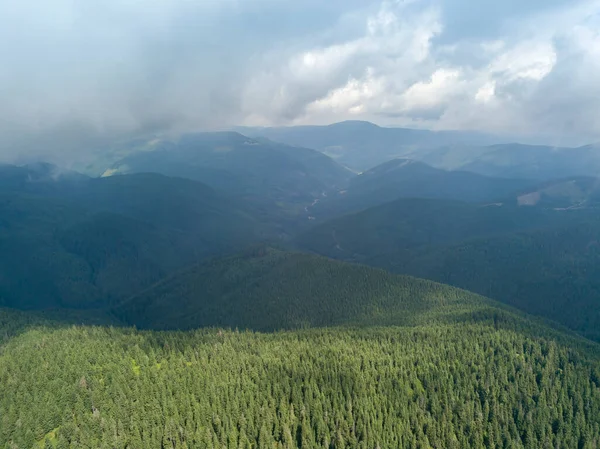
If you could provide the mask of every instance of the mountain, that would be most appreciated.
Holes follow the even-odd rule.
[[[500,144],[484,147],[454,146],[435,149],[423,154],[421,158],[416,152],[414,157],[438,168],[469,171],[488,176],[496,177],[547,180],[581,176],[596,177],[600,176],[600,145],[591,145],[575,148],[571,148],[536,145],[513,144]]]
[[[517,204],[524,206],[534,206],[561,209],[568,209],[598,207],[600,200],[600,178],[588,177],[577,177],[573,178],[554,180],[542,183],[532,188],[525,189],[517,194]]]
[[[337,216],[350,212],[354,212],[401,198],[436,198],[475,202],[492,202],[502,200],[511,194],[532,186],[532,181],[516,179],[492,178],[468,172],[437,169],[417,161],[405,159],[394,159],[362,173],[351,180],[347,189],[329,195],[321,200],[310,210],[311,214],[319,218]]]
[[[75,190],[69,182],[64,186],[60,180],[50,182],[49,187],[32,194],[28,183],[23,193],[8,188],[6,193],[0,192],[0,305],[25,308],[72,307],[96,307],[127,297],[148,286],[175,270],[207,256],[235,250],[251,243],[276,236],[277,230],[255,218],[246,207],[198,182],[152,174],[79,179]],[[36,189],[43,184],[35,184]]]
[[[263,203],[267,200],[303,210],[304,203],[310,203],[324,191],[345,186],[352,174],[329,158],[317,151],[304,148],[294,148],[262,139],[252,139],[233,132],[222,132],[218,133],[203,133],[182,135],[181,139],[158,146],[151,150],[136,152],[117,162],[105,174],[151,172],[197,180],[222,191]]]
[[[344,263],[308,254],[288,252],[260,247],[240,255],[210,260],[173,275],[115,308],[115,316],[126,323],[145,328],[160,329],[186,329],[210,326],[238,327],[260,330],[329,326],[344,324],[399,324],[412,323],[417,315],[419,320],[435,319],[435,314],[428,315],[430,309],[478,304],[484,300],[468,293],[417,279],[392,275],[381,270]]]
[[[0,308],[0,384],[5,387],[0,398],[0,444],[9,447],[284,447],[295,448],[318,447],[572,447],[593,448],[600,439],[600,347],[533,318],[528,317],[473,294],[441,285],[306,255],[284,254],[269,250],[190,269],[146,292],[148,319],[157,320],[161,311],[169,312],[165,319],[196,311],[207,321],[236,323],[273,328],[336,324],[340,326],[265,333],[211,328],[184,332],[157,332],[107,326],[72,325],[75,317],[42,316]],[[225,294],[217,298],[218,291],[197,291],[206,286],[221,289]],[[220,281],[206,280],[205,275],[216,275]],[[182,297],[169,290],[181,287]],[[163,285],[167,291],[149,294]],[[171,308],[159,304],[172,301]],[[278,276],[288,276],[289,284]]]
[[[304,126],[273,128],[235,128],[241,132],[252,137],[263,137],[290,145],[317,149],[323,152],[340,163],[356,171],[363,171],[395,158],[408,157],[412,154],[450,144],[477,145],[484,145],[498,142],[497,138],[480,133],[456,131],[434,131],[402,128],[384,128],[369,122],[359,121],[347,121],[324,126]]]
[[[466,239],[460,242],[447,245],[430,245],[379,256],[374,255],[364,262],[397,272],[418,276],[442,282],[482,294],[519,308],[529,313],[547,317],[563,324],[589,338],[600,341],[600,236],[600,220],[594,220],[549,229],[533,230],[492,237]]]
[[[241,132],[252,137],[260,136],[290,145],[313,148],[323,152],[342,164],[356,171],[361,172],[396,158],[414,159],[440,169],[468,171],[492,177],[546,180],[577,176],[587,176],[596,177],[600,175],[600,146],[588,145],[576,148],[559,147],[544,145],[530,145],[503,142],[501,138],[480,133],[456,131],[433,131],[399,128],[383,128],[368,122],[348,121],[325,126],[306,126],[275,128],[236,128]]]
[[[296,239],[296,243],[302,248],[332,257],[361,261],[375,255],[384,255],[399,250],[432,244],[446,244],[474,237],[494,235],[549,226],[570,220],[574,215],[541,208],[518,207],[517,202],[484,204],[471,203],[449,200],[409,198],[398,200],[331,220],[316,226],[300,234]]]
[[[551,318],[591,338],[600,339],[599,329],[597,271],[600,261],[596,247],[600,237],[600,211],[596,208],[548,208],[540,206],[520,207],[514,197],[512,202],[483,205],[449,201],[412,199],[400,200],[326,222],[300,235],[297,239],[298,246],[327,256],[359,262],[387,269],[397,273],[409,274],[450,284],[482,294],[530,312]]]
[[[66,170],[55,165],[47,163],[40,162],[38,163],[19,166],[4,164],[0,164],[0,192],[5,193],[13,192],[36,194],[40,193],[49,194],[60,194],[69,192],[77,189],[90,178],[77,172]]]

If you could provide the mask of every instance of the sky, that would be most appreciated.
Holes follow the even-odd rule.
[[[275,126],[330,123],[350,119],[371,121],[384,126],[471,130],[516,136],[533,136],[545,142],[561,145],[600,141],[600,0],[308,0],[0,0],[0,159],[58,153],[74,156],[90,148],[135,135],[221,129],[238,125]]]

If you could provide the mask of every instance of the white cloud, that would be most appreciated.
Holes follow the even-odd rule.
[[[589,139],[600,139],[600,0],[479,0],[303,0],[232,0],[191,2],[187,0],[94,0],[0,1],[0,157],[40,147],[39,152],[72,148],[71,155],[99,137],[103,142],[128,133],[217,128],[239,124],[282,125],[306,123],[327,123],[352,118],[371,120],[381,124],[545,135],[555,133]]]
[[[460,71],[455,69],[437,69],[431,76],[429,80],[425,81],[420,81],[414,84],[407,89],[402,96],[405,110],[420,109],[425,109],[438,106],[446,101],[449,96],[459,93],[461,86]]]
[[[302,50],[297,54],[285,56],[279,67],[260,72],[247,83],[244,94],[245,109],[248,113],[246,123],[278,123],[282,118],[292,123],[340,120],[361,114],[366,115],[390,108],[404,90],[420,80],[421,74],[431,69],[430,53],[432,40],[441,30],[438,9],[432,7],[409,12],[405,5],[396,5],[390,2],[384,2],[378,11],[365,19],[363,34],[345,42]]]
[[[368,68],[366,77],[361,80],[353,78],[348,81],[344,86],[331,91],[323,98],[318,99],[306,106],[307,115],[311,116],[324,113],[345,114],[357,115],[365,112],[367,103],[374,99],[385,95],[385,86],[382,79],[373,77],[373,70]]]
[[[576,125],[582,109],[588,110],[590,100],[569,103],[569,108],[564,108],[565,86],[555,85],[559,73],[563,84],[568,73],[573,73],[571,95],[580,96],[579,88],[584,89],[576,67],[566,71],[566,62],[576,52],[588,71],[600,50],[598,27],[593,26],[593,12],[600,10],[588,2],[559,4],[555,0],[550,8],[529,8],[528,14],[502,26],[496,35],[475,42],[471,37],[448,42],[437,39],[445,34],[442,6],[451,9],[453,0],[441,5],[433,1],[422,0],[407,3],[384,1],[379,9],[364,18],[364,29],[360,35],[324,46],[311,46],[283,58],[251,79],[244,89],[244,113],[247,123],[278,124],[325,123],[351,118],[361,118],[391,125],[428,127],[438,129],[474,129],[515,134],[551,134],[560,129],[570,136],[600,137],[600,127],[587,118],[586,124]],[[600,80],[600,69],[596,65],[592,71]],[[567,128],[556,127],[562,121],[571,123]]]
[[[521,79],[540,81],[550,73],[556,63],[557,56],[552,43],[548,42],[529,41],[527,42],[521,42],[501,54],[491,62],[488,69],[491,75],[507,82],[515,81]]]
[[[478,89],[475,98],[476,101],[484,103],[488,103],[494,99],[495,97],[496,83],[493,81],[488,81],[482,86]]]

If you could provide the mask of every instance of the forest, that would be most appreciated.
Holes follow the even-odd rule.
[[[138,331],[130,328],[88,326],[32,320],[30,315],[2,310],[0,322],[11,322],[0,349],[0,384],[4,387],[0,400],[0,439],[6,448],[66,448],[70,447],[137,448],[323,447],[484,448],[597,447],[600,440],[600,357],[597,347],[575,337],[558,337],[510,320],[474,319],[476,313],[447,324],[379,327],[344,327],[263,333],[212,328],[185,332]]]

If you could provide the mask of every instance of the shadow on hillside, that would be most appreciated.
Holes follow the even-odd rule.
[[[39,327],[56,328],[66,327],[75,325],[98,326],[125,326],[104,311],[94,310],[59,309],[35,310],[28,311],[11,308],[0,307],[0,345],[3,345],[11,339],[33,328]]]

